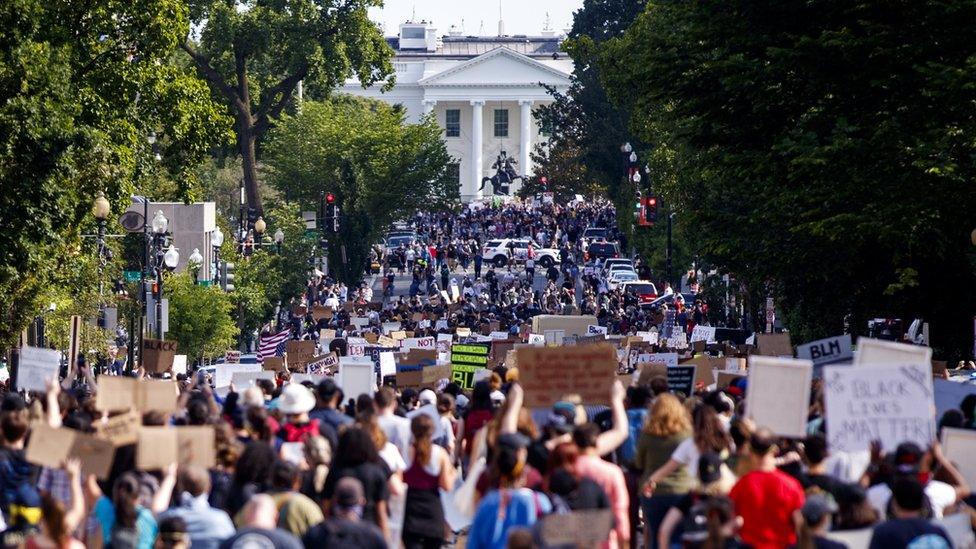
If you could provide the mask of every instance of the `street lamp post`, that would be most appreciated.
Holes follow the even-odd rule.
[[[105,258],[105,230],[106,220],[111,211],[111,205],[105,197],[104,192],[99,191],[97,196],[93,203],[92,212],[98,224],[97,241],[97,246],[99,261],[99,296],[101,300],[103,290],[102,271],[104,266]]]
[[[149,255],[150,263],[154,276],[155,311],[156,327],[155,334],[157,339],[163,339],[162,318],[163,271],[176,269],[179,259],[179,254],[171,242],[166,249],[167,240],[168,220],[159,209],[151,221],[152,237],[148,244],[152,251]]]
[[[194,248],[193,252],[188,259],[188,264],[193,272],[195,285],[198,284],[198,280],[199,270],[201,266],[203,261],[203,257],[200,253],[198,248]]]
[[[219,285],[220,283],[220,271],[219,252],[224,240],[224,235],[220,227],[216,227],[211,236],[211,242],[213,254],[213,262],[215,269],[211,272],[217,272],[213,277],[213,282]]]
[[[276,252],[280,255],[281,251],[281,247],[285,236],[283,230],[279,227],[274,234],[274,241],[276,245]]]

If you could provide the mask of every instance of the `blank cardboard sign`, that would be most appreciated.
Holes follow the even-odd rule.
[[[955,465],[966,480],[969,486],[976,486],[976,431],[971,430],[945,427],[942,432],[942,447],[944,455]]]
[[[857,351],[854,357],[854,366],[869,365],[880,365],[885,364],[894,366],[905,365],[920,365],[931,366],[932,349],[929,347],[861,337],[857,341]]]
[[[752,356],[749,361],[746,412],[755,422],[757,426],[770,428],[777,435],[791,437],[805,437],[806,431],[813,364],[810,360],[806,360]]]

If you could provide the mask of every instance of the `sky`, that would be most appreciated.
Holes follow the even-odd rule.
[[[478,35],[483,21],[485,36],[494,36],[498,34],[499,0],[385,0],[384,8],[371,8],[370,16],[373,20],[385,24],[385,35],[396,36],[400,24],[410,19],[433,21],[439,36],[446,34],[451,25],[462,26],[465,35]],[[500,0],[506,35],[518,34],[539,35],[543,28],[548,11],[552,28],[560,33],[571,25],[573,12],[582,6],[583,0]]]

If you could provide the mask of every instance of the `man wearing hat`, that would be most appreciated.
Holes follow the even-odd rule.
[[[892,470],[892,478],[911,477],[918,479],[924,489],[927,518],[942,518],[944,509],[970,495],[970,488],[965,479],[952,463],[942,455],[941,448],[936,442],[931,453],[927,452],[914,442],[905,442],[898,445],[888,465]],[[881,517],[893,518],[891,499],[892,491],[889,483],[882,483],[872,486],[868,491],[868,500]],[[934,464],[940,465],[944,473],[952,478],[955,486],[943,482],[930,479]]]
[[[315,406],[315,398],[305,386],[297,383],[289,383],[284,389],[278,401],[278,408],[285,416],[285,421],[278,433],[278,437],[285,443],[302,442],[307,436],[319,434],[319,419],[309,419],[309,411]]]

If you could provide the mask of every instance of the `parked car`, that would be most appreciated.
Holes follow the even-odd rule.
[[[486,242],[482,252],[484,260],[500,267],[507,265],[509,258],[509,243],[513,244],[512,251],[516,262],[523,263],[527,258],[530,239],[493,239]],[[557,249],[536,247],[533,243],[536,264],[546,269],[559,262],[559,253]]]
[[[637,280],[635,281],[629,281],[621,283],[620,287],[625,294],[637,296],[639,304],[648,304],[654,301],[659,296],[655,286],[652,282],[644,280]]]
[[[615,266],[620,265],[629,267],[631,270],[635,270],[632,259],[622,258],[609,258],[604,261],[603,265],[603,269],[606,274]]]
[[[607,285],[608,289],[613,290],[617,289],[618,286],[623,283],[637,281],[639,280],[639,276],[635,271],[622,270],[616,270],[607,277]]]
[[[599,227],[590,227],[585,229],[582,235],[582,238],[587,241],[593,241],[606,240],[609,232],[607,228]]]

